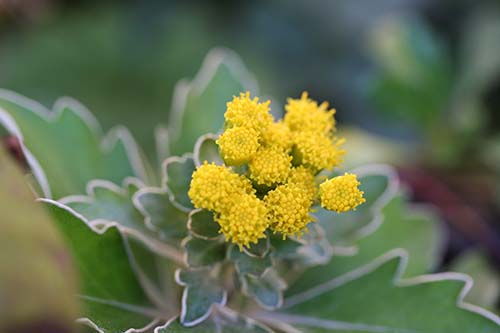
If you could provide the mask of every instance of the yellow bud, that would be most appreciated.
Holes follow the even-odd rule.
[[[283,237],[296,235],[301,236],[308,223],[313,221],[309,214],[311,210],[313,199],[302,187],[294,184],[286,184],[278,186],[267,194],[264,199],[269,212],[269,216],[270,228],[275,232],[281,233]]]
[[[356,175],[347,173],[342,176],[338,176],[324,182],[320,185],[319,192],[322,207],[340,213],[355,209],[359,205],[365,202],[363,196],[364,192],[358,189],[360,183],[357,179]]]
[[[227,210],[232,206],[232,199],[235,195],[250,194],[255,193],[250,181],[245,177],[232,172],[228,167],[223,166],[219,166],[205,162],[202,166],[198,167],[196,171],[193,173],[188,194],[193,204],[197,208],[202,208],[221,213]]]
[[[338,140],[317,132],[297,132],[294,138],[297,156],[300,163],[316,171],[327,169],[329,170],[341,164],[343,155],[346,152],[338,147],[345,141],[342,139]]]
[[[251,160],[256,153],[259,146],[259,133],[252,128],[240,127],[234,127],[225,131],[216,142],[220,148],[221,154],[226,164],[235,166],[244,164]]]
[[[307,92],[303,92],[301,98],[302,99],[288,99],[288,103],[285,107],[286,113],[284,118],[285,122],[292,131],[311,131],[324,134],[327,134],[334,130],[335,126],[335,122],[334,117],[335,111],[334,109],[328,110],[328,103],[325,102],[320,105],[315,101],[308,98]]]
[[[302,187],[309,197],[314,198],[317,192],[314,174],[308,169],[302,166],[298,166],[291,169],[287,181],[288,184],[293,184]]]
[[[254,129],[259,132],[261,132],[265,130],[269,124],[273,122],[272,116],[269,112],[270,100],[263,103],[258,103],[259,99],[256,97],[250,100],[250,92],[240,93],[240,96],[234,97],[232,101],[227,103],[227,109],[224,116],[226,121],[230,127],[238,127],[240,126]]]
[[[278,147],[286,151],[289,151],[293,144],[292,135],[291,131],[289,129],[286,124],[281,121],[274,123],[274,122],[269,125],[267,129],[262,135],[262,141],[263,145],[269,146]]]
[[[275,147],[261,147],[253,159],[249,163],[250,178],[251,178],[261,185],[271,186],[275,184],[285,182],[291,168],[291,163],[292,157],[287,152]]]
[[[248,246],[252,243],[257,243],[260,238],[265,238],[265,231],[269,225],[267,214],[267,209],[264,203],[254,195],[245,194],[247,195],[238,195],[233,197],[233,204],[228,210],[216,217],[216,221],[221,227],[220,232],[225,235],[226,240],[239,245],[240,250],[242,246]]]

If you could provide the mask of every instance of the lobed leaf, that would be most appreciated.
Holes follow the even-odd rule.
[[[44,196],[58,199],[64,196],[84,193],[88,182],[93,179],[105,179],[115,183],[121,183],[125,178],[133,176],[147,182],[149,181],[146,164],[142,157],[142,153],[129,132],[124,128],[118,127],[110,131],[107,136],[103,137],[101,129],[95,119],[87,109],[77,102],[68,98],[59,99],[55,104],[52,112],[41,105],[20,95],[4,90],[0,90],[0,124],[20,139],[23,152],[32,171],[43,192]]]

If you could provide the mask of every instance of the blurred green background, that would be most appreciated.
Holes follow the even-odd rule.
[[[258,80],[261,93],[282,105],[288,96],[297,97],[305,89],[317,100],[329,100],[336,109],[341,133],[348,138],[346,167],[372,162],[386,162],[396,166],[414,201],[434,204],[448,225],[450,237],[445,264],[467,248],[482,247],[491,263],[500,264],[500,1],[445,0],[305,1],[123,1],[1,0],[0,5],[0,86],[21,93],[50,107],[58,96],[72,96],[86,105],[107,129],[119,123],[128,126],[147,154],[153,159],[154,147],[153,128],[167,122],[175,83],[184,77],[193,78],[210,48],[221,46],[235,50]]]

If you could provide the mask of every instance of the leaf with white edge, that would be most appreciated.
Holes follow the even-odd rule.
[[[469,275],[473,278],[474,284],[472,288],[465,298],[466,301],[489,309],[494,309],[499,299],[500,293],[500,275],[488,261],[487,256],[479,250],[476,249],[470,250],[462,254],[451,263],[450,268],[451,270]]]
[[[361,184],[359,188],[363,191],[366,202],[359,206],[356,210],[345,213],[337,213],[320,208],[314,215],[318,220],[319,224],[324,228],[327,238],[333,246],[350,246],[356,241],[374,232],[382,222],[381,210],[397,192],[399,182],[395,171],[389,166],[375,164],[360,167],[350,171],[351,173],[356,174]]]
[[[432,332],[492,333],[500,331],[500,318],[482,309],[463,302],[463,298],[471,287],[472,279],[460,273],[445,273],[419,276],[411,279],[401,279],[407,260],[408,254],[400,249],[396,249],[355,270],[321,284],[285,300],[282,309],[276,313],[263,313],[255,315],[256,319],[261,320],[272,326],[273,322],[292,324],[298,331],[311,333],[336,332],[342,333],[359,332],[385,332],[389,333]]]
[[[188,228],[192,235],[195,237],[203,239],[217,239],[220,235],[219,231],[221,226],[215,222],[213,213],[207,210],[201,209],[197,209],[190,212],[188,222]]]
[[[240,275],[241,284],[243,293],[253,298],[262,308],[269,310],[273,310],[281,307],[283,300],[283,292],[287,286],[286,282],[280,278],[276,271],[269,267],[261,276],[256,276],[249,274]]]
[[[202,165],[205,161],[209,163],[214,163],[217,165],[223,165],[224,163],[222,158],[220,154],[218,146],[216,142],[218,135],[209,133],[201,136],[196,142],[194,149],[194,161],[197,167],[198,166]]]
[[[22,96],[6,90],[0,90],[0,124],[11,133],[21,139],[21,146],[30,167],[45,196],[58,199],[67,195],[84,193],[87,184],[90,180],[98,178],[105,179],[115,183],[121,183],[126,177],[135,176],[148,183],[145,165],[141,152],[131,135],[125,128],[119,127],[111,130],[107,136],[103,138],[102,131],[94,117],[87,109],[77,102],[68,98],[59,99],[54,106],[54,110],[50,111],[40,104]]]
[[[291,286],[287,291],[287,295],[291,295],[321,283],[336,276],[344,274],[368,262],[394,248],[402,248],[409,252],[409,261],[404,273],[405,277],[413,276],[430,272],[434,269],[440,257],[440,252],[443,245],[443,237],[439,221],[432,211],[427,208],[407,204],[405,198],[400,195],[393,198],[389,204],[382,210],[383,222],[375,232],[368,236],[359,240],[356,244],[357,248],[356,256],[336,256],[326,265],[314,267],[308,270],[295,282]]]
[[[122,188],[108,181],[102,180],[93,180],[88,183],[86,196],[82,195],[77,195],[65,197],[58,201],[74,210],[87,220],[88,223],[96,227],[105,227],[110,224],[112,225],[117,224],[117,226],[123,234],[141,241],[148,246],[151,250],[168,257],[170,257],[177,261],[181,261],[179,251],[172,246],[178,244],[167,244],[164,240],[163,234],[148,224],[148,218],[143,215],[136,205],[133,199],[135,195],[143,185],[138,179],[132,178],[126,178],[123,183]],[[178,240],[185,236],[185,232],[181,232]],[[179,228],[185,230],[182,224]],[[166,203],[159,203],[163,206]],[[171,217],[176,216],[173,213]],[[176,211],[174,207],[172,211]],[[155,207],[159,209],[162,207]]]
[[[226,252],[226,246],[223,239],[207,240],[198,238],[188,237],[183,242],[183,246],[185,249],[185,261],[189,267],[196,267],[211,266],[224,261]]]
[[[163,169],[165,186],[167,190],[171,195],[171,201],[180,209],[188,212],[194,208],[188,195],[192,174],[196,169],[193,158],[191,154],[187,154],[181,157],[174,156],[169,158],[164,161]]]
[[[143,217],[139,210],[133,205],[132,198],[135,193],[144,186],[138,179],[128,178],[124,180],[122,187],[120,187],[111,182],[104,180],[93,180],[88,183],[87,188],[87,195],[75,195],[62,198],[58,201],[71,208],[83,216],[89,221],[94,224],[110,222],[116,222],[128,228],[136,229],[140,232],[146,233],[150,232],[145,226]]]
[[[74,321],[78,312],[78,303],[74,296],[77,289],[76,276],[70,253],[48,214],[40,203],[36,202],[21,172],[0,146],[0,210],[2,214],[0,221],[0,332],[35,332],[50,328],[55,332],[75,332]]]
[[[221,130],[224,122],[224,113],[226,109],[226,104],[233,96],[245,91],[257,92],[256,82],[252,75],[248,72],[241,60],[234,52],[224,49],[213,49],[206,57],[200,70],[192,82],[180,81],[175,88],[174,93],[172,109],[170,113],[169,130],[171,141],[171,153],[178,155],[192,151],[196,140],[202,135],[208,133],[216,133]]]
[[[269,253],[270,249],[270,241],[268,237],[264,238],[259,239],[257,243],[251,243],[249,247],[244,246],[243,251],[250,256],[259,257],[261,258],[265,256]]]
[[[178,317],[174,318],[166,323],[166,324],[155,329],[154,333],[215,333],[273,333],[272,330],[252,319],[243,316],[225,307],[215,307],[210,317],[195,327],[185,327],[180,321]]]
[[[294,237],[285,239],[277,235],[272,235],[270,238],[270,242],[273,249],[272,256],[281,259],[289,260],[296,264],[300,264],[303,266],[308,266],[323,265],[329,262],[335,251],[342,251],[343,256],[346,249],[340,247],[337,249],[331,246],[325,236],[325,233],[322,227],[316,223],[310,223],[308,226],[308,233],[306,233],[299,239]],[[346,250],[351,251],[351,249]]]
[[[169,139],[168,130],[165,126],[159,125],[155,128],[154,137],[155,137],[156,149],[157,166],[160,167],[165,159],[167,159],[170,155]]]
[[[84,317],[77,320],[99,331],[110,333],[119,333],[127,331],[132,328],[139,330],[150,326],[158,320],[153,319],[162,315],[154,309],[151,302],[145,293],[129,262],[128,256],[124,246],[124,239],[116,226],[109,225],[104,229],[97,230],[93,228],[68,207],[48,199],[42,199],[55,220],[56,225],[64,237],[73,255],[76,267],[80,274],[80,291],[78,296],[82,303]]]
[[[231,246],[229,250],[229,258],[234,264],[237,271],[241,276],[246,274],[258,277],[262,276],[265,271],[272,266],[272,261],[270,255],[263,257],[249,256],[244,252],[240,252],[238,246]]]
[[[180,320],[182,324],[189,327],[194,326],[202,322],[210,316],[215,304],[224,306],[227,299],[227,293],[224,288],[220,285],[220,281],[221,277],[217,276],[219,269],[201,268],[196,269],[176,270],[176,282],[180,285],[184,287],[182,298],[181,313]]]
[[[144,221],[147,227],[160,233],[160,238],[166,240],[178,242],[187,236],[187,226],[188,214],[180,209],[172,203],[170,194],[163,188],[143,188],[133,195],[133,200],[134,204],[145,217]]]

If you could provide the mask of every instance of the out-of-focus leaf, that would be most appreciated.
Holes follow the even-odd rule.
[[[297,330],[310,333],[337,332],[385,332],[389,333],[406,332],[439,332],[488,333],[498,332],[500,328],[500,318],[482,309],[473,307],[463,302],[464,289],[470,282],[466,276],[460,274],[446,273],[422,276],[411,279],[401,279],[407,258],[406,252],[398,248],[355,270],[327,281],[286,299],[281,310],[277,313],[257,315],[256,318],[270,324],[274,321],[293,325]]]
[[[83,194],[89,181],[97,178],[109,180],[115,183],[121,183],[126,177],[135,176],[147,182],[148,178],[145,164],[142,158],[142,154],[129,132],[124,128],[120,127],[113,129],[107,136],[103,138],[101,129],[93,116],[81,105],[75,101],[67,98],[59,99],[55,104],[52,112],[41,105],[20,95],[4,90],[0,90],[0,124],[13,134],[20,138],[24,153],[35,177],[39,183],[46,197],[52,197],[58,199],[64,196],[75,194]]]
[[[335,256],[328,265],[314,267],[306,271],[286,292],[291,295],[324,282],[334,277],[339,276],[371,261],[375,258],[392,249],[397,248],[405,249],[409,254],[408,263],[403,276],[413,276],[430,272],[435,266],[439,258],[439,252],[443,245],[443,238],[438,219],[432,212],[423,208],[419,209],[408,205],[403,196],[397,196],[384,208],[378,222],[379,226],[373,225],[374,232],[356,242],[357,252],[354,256]]]
[[[178,155],[192,151],[198,137],[207,133],[217,133],[223,127],[226,104],[231,99],[233,95],[237,95],[241,92],[249,90],[257,94],[255,80],[248,72],[237,55],[228,50],[220,49],[215,49],[208,54],[199,72],[192,82],[181,81],[177,85],[174,93],[172,110],[170,114],[169,129],[171,144],[171,154]]]
[[[272,333],[272,330],[249,318],[245,317],[226,308],[217,307],[209,318],[198,325],[194,327],[186,327],[180,322],[179,318],[175,318],[166,323],[164,326],[159,327],[155,333],[209,333],[213,332],[224,333]]]
[[[164,185],[169,193],[171,194],[171,202],[182,210],[187,211],[194,209],[194,207],[188,195],[192,174],[195,170],[195,166],[193,158],[191,154],[181,157],[173,156],[164,161],[163,170],[164,173],[163,178]]]
[[[449,270],[467,274],[474,280],[474,284],[469,292],[465,297],[465,301],[493,310],[500,296],[500,274],[489,264],[487,259],[481,251],[475,250],[470,250],[460,256],[451,263]]]
[[[401,118],[415,122],[426,130],[432,127],[443,113],[449,100],[452,79],[451,62],[445,46],[433,32],[423,22],[413,18],[396,18],[381,20],[380,24],[375,27],[371,45],[375,60],[379,66],[378,74],[373,78],[370,95],[381,111],[387,112],[393,120]]]
[[[274,269],[268,268],[261,276],[257,276],[249,274],[240,274],[240,279],[243,293],[254,298],[257,303],[262,307],[266,309],[273,310],[281,307],[283,300],[283,292],[287,286],[286,282],[282,279]]]
[[[218,136],[214,134],[209,133],[202,136],[197,139],[194,149],[194,161],[197,167],[198,166],[202,165],[205,161],[209,163],[214,163],[218,165],[223,165],[224,163],[219,151],[216,141]]]
[[[78,296],[82,303],[83,309],[83,317],[78,320],[82,323],[110,333],[120,333],[132,328],[140,329],[150,325],[159,314],[155,309],[145,293],[130,264],[122,236],[117,228],[112,226],[101,230],[94,230],[82,220],[71,212],[69,208],[57,202],[46,200],[48,208],[71,250],[77,268],[80,274],[81,287]]]
[[[4,151],[0,148],[0,209],[2,214],[0,225],[0,332],[16,332],[39,331],[50,328],[52,332],[75,332],[74,320],[77,316],[77,302],[74,296],[76,289],[76,279],[69,253],[48,215],[30,192],[24,178],[13,162],[9,160]]]

